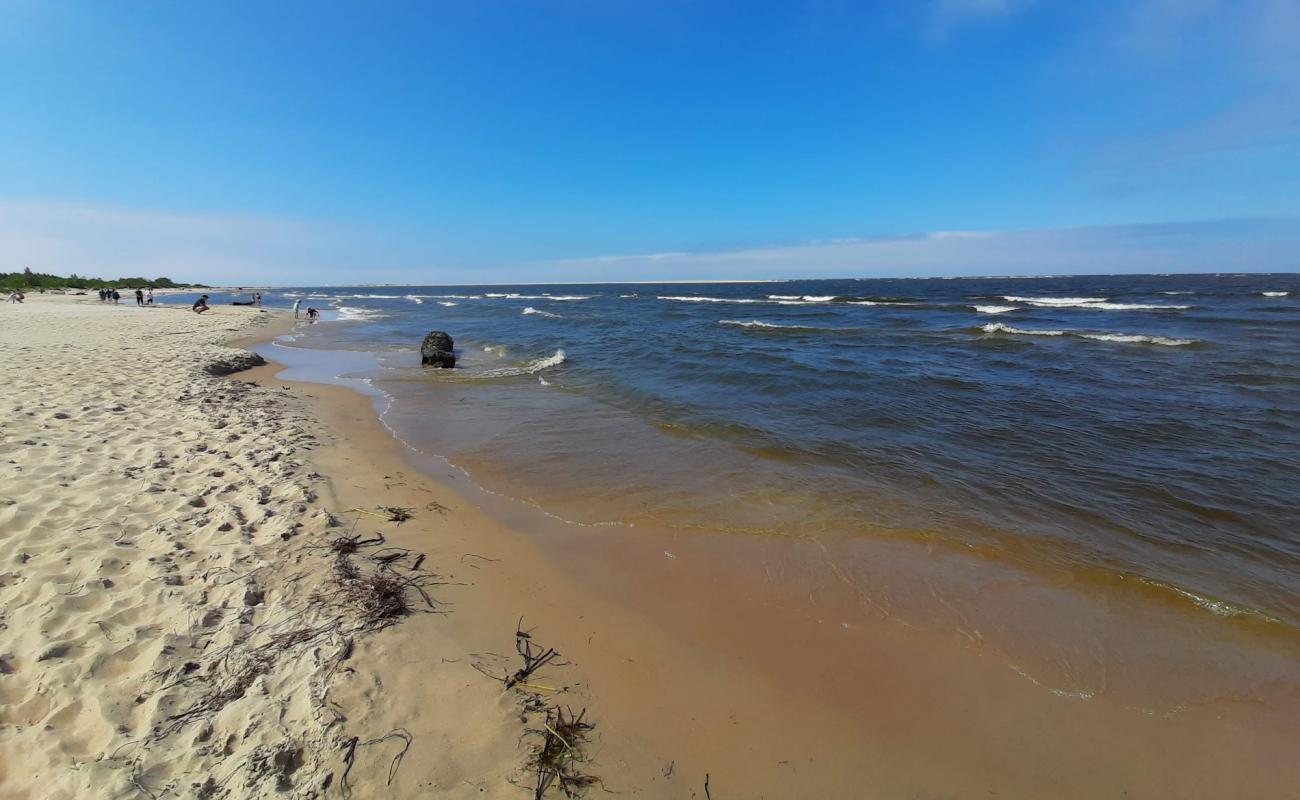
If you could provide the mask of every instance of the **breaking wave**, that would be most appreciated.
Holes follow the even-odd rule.
[[[1200,340],[1190,339],[1179,339],[1159,336],[1113,333],[1090,333],[1065,330],[1039,329],[1021,329],[998,323],[990,323],[980,327],[983,332],[992,334],[997,333],[1016,335],[1057,337],[1066,336],[1109,342],[1150,344],[1166,346],[1182,346],[1196,344]]]
[[[757,320],[746,321],[736,320],[719,320],[718,324],[741,327],[751,329],[757,329],[779,331],[827,331],[836,329],[823,327],[792,324],[778,324],[765,322]]]
[[[1260,294],[1266,297],[1285,297],[1290,295],[1290,292],[1286,291],[1265,291]]]
[[[560,318],[560,315],[547,311],[534,308],[530,306],[531,307],[525,307],[522,312],[523,315],[539,315],[551,318]]]
[[[1024,303],[1036,306],[1055,308],[1080,308],[1098,310],[1186,310],[1188,306],[1180,305],[1142,304],[1109,302],[1108,298],[1080,297],[1046,298],[1042,297],[1002,296],[1006,301]]]
[[[563,349],[558,349],[551,356],[535,360],[523,365],[497,368],[473,374],[471,377],[478,378],[496,378],[536,374],[544,370],[558,366],[566,361],[566,355]]]
[[[339,321],[366,321],[385,318],[389,315],[376,310],[360,307],[338,306],[337,311]]]
[[[547,294],[539,295],[527,295],[516,293],[485,293],[484,297],[496,299],[518,299],[539,300],[562,301],[580,301],[590,299],[592,295],[551,295]]]
[[[992,305],[975,305],[971,307],[979,313],[992,314],[999,314],[1017,310],[1018,306]]]

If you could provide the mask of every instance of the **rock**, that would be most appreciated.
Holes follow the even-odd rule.
[[[432,366],[444,368],[451,368],[455,366],[454,344],[452,339],[447,333],[439,331],[432,331],[424,339],[421,346],[421,363],[425,366]]]

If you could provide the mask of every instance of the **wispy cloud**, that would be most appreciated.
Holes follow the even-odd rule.
[[[941,41],[946,39],[961,27],[971,23],[1007,17],[1031,5],[1034,0],[933,0],[928,17],[926,33],[931,40]]]
[[[1162,168],[1259,147],[1300,144],[1300,23],[1300,4],[1292,0],[1143,0],[1115,19],[1102,42],[1087,41],[1085,58],[1090,62],[1102,61],[1130,71],[1135,80],[1167,74],[1184,79],[1209,72],[1218,84],[1232,87],[1231,97],[1195,114],[1190,111],[1179,125],[1132,138],[1113,140],[1100,151],[1095,162],[1101,169],[1121,176],[1135,169]],[[1153,92],[1160,92],[1161,82],[1152,82]],[[1154,106],[1162,98],[1151,97]]]
[[[47,200],[0,199],[0,271],[14,271],[28,266],[37,271],[116,277],[125,276],[170,277],[181,280],[266,282],[275,275],[303,274],[329,257],[331,248],[340,245],[340,236],[322,224],[273,219],[133,210]]]
[[[890,236],[833,238],[814,242],[707,252],[675,251],[628,255],[611,255],[476,267],[441,266],[433,245],[418,231],[347,227],[316,221],[143,211],[45,200],[0,199],[0,271],[32,270],[111,277],[139,275],[216,283],[289,284],[368,282],[454,283],[536,281],[775,278],[1212,271],[1292,271],[1300,268],[1300,218],[1255,219],[1009,231],[938,231]]]
[[[1300,267],[1300,219],[1251,219],[1142,225],[1106,226],[1039,230],[942,232],[705,253],[669,253],[562,260],[536,265],[532,271],[566,280],[635,279],[757,279],[761,278],[1075,274],[1099,273],[1292,271]]]

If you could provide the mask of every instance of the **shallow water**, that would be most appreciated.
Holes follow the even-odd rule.
[[[374,351],[384,368],[366,374],[393,402],[386,419],[399,436],[426,452],[442,454],[487,486],[574,521],[816,537],[895,536],[970,550],[1035,571],[1103,584],[1121,581],[1210,614],[1293,629],[1300,625],[1300,510],[1300,275],[1116,276],[1026,279],[810,281],[746,284],[309,288],[267,294],[267,305],[287,305],[298,295],[328,312],[295,346]],[[461,365],[452,372],[419,369],[417,343],[430,328],[454,335]]]

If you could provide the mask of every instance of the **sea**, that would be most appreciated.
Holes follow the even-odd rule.
[[[854,558],[852,542],[916,542],[947,560],[967,558],[996,565],[999,574],[1101,594],[1121,590],[1195,619],[1197,626],[1237,626],[1293,645],[1300,637],[1300,274],[1252,274],[801,280],[767,282],[440,286],[306,286],[264,290],[264,306],[318,308],[322,316],[275,343],[266,355],[293,365],[296,352],[336,354],[312,363],[375,394],[386,425],[410,448],[445,460],[486,491],[531,506],[549,517],[618,537],[648,530],[838,544],[839,564]],[[458,362],[454,370],[421,368],[419,342],[433,329],[454,337]],[[248,298],[213,294],[216,304]]]

